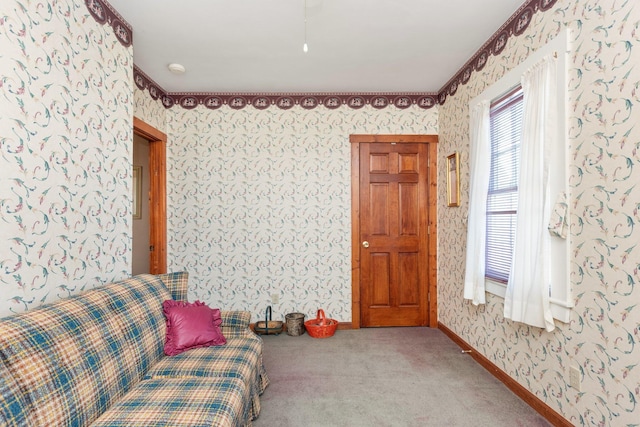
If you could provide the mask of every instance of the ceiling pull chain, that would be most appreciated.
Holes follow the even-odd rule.
[[[307,0],[304,0],[304,39],[303,52],[307,53],[308,52],[307,35]]]

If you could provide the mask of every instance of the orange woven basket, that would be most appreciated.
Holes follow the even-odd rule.
[[[304,323],[307,331],[310,336],[314,338],[327,338],[333,336],[336,330],[338,325],[338,321],[334,319],[326,318],[324,311],[320,308],[317,313],[317,318],[309,320]]]

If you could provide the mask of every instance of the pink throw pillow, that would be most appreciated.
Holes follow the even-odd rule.
[[[212,309],[200,301],[190,303],[183,301],[165,300],[163,304],[163,309],[166,319],[167,330],[164,351],[166,355],[173,356],[193,348],[221,345],[226,344],[226,340],[220,329],[222,321],[219,309]]]

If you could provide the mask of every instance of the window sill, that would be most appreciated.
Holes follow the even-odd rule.
[[[557,320],[563,323],[569,323],[571,318],[571,311],[574,305],[563,301],[551,298],[550,302],[552,315]],[[504,299],[506,294],[506,285],[502,283],[487,279],[485,282],[485,291]]]
[[[488,279],[486,279],[485,282],[485,291],[505,299],[507,285],[505,284]]]

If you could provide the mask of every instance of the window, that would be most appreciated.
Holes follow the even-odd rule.
[[[557,115],[556,135],[551,139],[558,141],[550,145],[548,203],[543,215],[549,218],[555,200],[561,200],[561,195],[571,198],[568,185],[567,122],[567,67],[570,35],[568,29],[562,29],[555,38],[540,48],[469,102],[470,124],[470,158],[469,209],[467,229],[467,254],[464,287],[464,297],[476,305],[485,303],[485,293],[506,297],[514,250],[518,195],[524,188],[518,189],[517,178],[528,162],[520,162],[519,136],[522,124],[530,118],[523,116],[525,100],[520,87],[526,72],[551,54],[557,59],[556,87],[561,88],[557,93]],[[553,318],[569,323],[573,302],[571,294],[570,265],[570,238],[552,237],[548,251],[550,259],[550,290],[549,301]],[[568,209],[564,216],[571,215]],[[516,258],[516,264],[523,259]]]
[[[518,192],[518,180],[521,133],[522,129],[523,95],[522,88],[519,86],[492,103],[490,109],[490,173],[487,199],[486,226],[486,243],[485,274],[487,278],[503,283],[507,283],[510,269],[514,243],[517,214]]]

